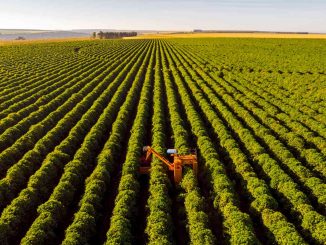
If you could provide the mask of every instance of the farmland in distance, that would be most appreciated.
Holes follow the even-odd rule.
[[[0,244],[188,244],[326,244],[326,40],[316,39],[183,38],[179,39],[109,40],[50,42],[0,46]],[[171,181],[166,167],[158,158],[153,157],[150,175],[140,175],[138,171],[142,148],[149,144],[164,156],[167,148],[176,148],[182,154],[194,148],[198,151],[199,171],[198,176],[185,167],[182,182],[178,186]]]

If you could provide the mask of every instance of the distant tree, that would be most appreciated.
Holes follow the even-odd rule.
[[[96,35],[101,39],[103,39],[104,35],[105,34],[101,31]]]
[[[21,36],[19,36],[14,40],[26,40],[26,38]]]
[[[95,32],[93,32],[92,37],[95,39],[97,35],[97,33]]]
[[[100,39],[115,39],[119,38],[128,37],[137,36],[137,32],[104,32],[100,31],[97,35]]]

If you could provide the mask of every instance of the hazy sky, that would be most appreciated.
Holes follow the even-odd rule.
[[[326,32],[326,0],[202,0],[86,0],[0,0],[0,28],[15,29],[24,29],[28,28],[39,29],[82,29],[86,28],[128,29],[182,30],[203,29],[259,30],[276,31],[295,31]]]

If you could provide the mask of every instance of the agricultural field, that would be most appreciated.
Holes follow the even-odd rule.
[[[0,47],[0,244],[182,244],[326,244],[326,40],[305,39],[189,38],[181,39],[106,40],[32,43],[21,45],[5,45]],[[181,183],[176,185],[169,176],[166,166],[157,158],[153,157],[150,175],[140,175],[138,171],[142,148],[148,144],[165,156],[167,148],[175,148],[182,154],[194,148],[198,151],[199,172],[197,177],[191,169],[185,167]]]
[[[129,37],[125,39],[164,39],[169,38],[167,39],[182,38],[265,38],[269,39],[273,38],[280,39],[278,38],[287,39],[326,39],[326,34],[315,34],[311,33],[307,34],[297,33],[288,33],[258,32],[218,32],[179,32],[181,33],[175,32],[158,32],[154,33],[141,33],[140,35],[133,37]]]

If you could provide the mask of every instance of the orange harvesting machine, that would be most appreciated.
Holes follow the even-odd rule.
[[[149,174],[151,166],[150,167],[151,160],[151,156],[154,155],[159,159],[167,166],[169,171],[173,172],[173,177],[175,184],[179,184],[182,179],[182,175],[183,167],[188,166],[192,167],[195,176],[197,176],[198,170],[197,154],[196,150],[190,150],[189,154],[178,154],[177,149],[168,149],[167,152],[174,161],[171,162],[166,158],[149,146],[144,146],[142,152],[147,153],[140,158],[140,166],[139,170],[140,174]]]

